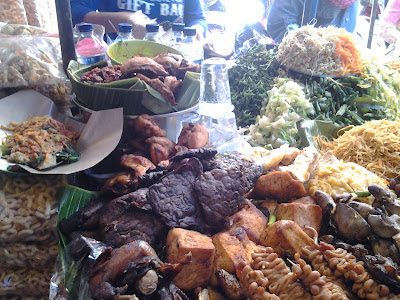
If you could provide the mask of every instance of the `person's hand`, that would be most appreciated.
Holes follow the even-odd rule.
[[[291,23],[293,24],[289,24],[286,28],[288,32],[289,31],[299,28],[299,25],[295,23]]]
[[[196,36],[199,41],[203,41],[204,39],[204,28],[200,25],[193,25],[192,27],[196,29]]]
[[[107,32],[113,32],[115,31],[114,27],[118,28],[119,23],[132,23],[132,35],[137,39],[141,39],[145,36],[146,32],[146,24],[153,23],[156,21],[150,18],[141,11],[133,12],[90,12],[85,15],[84,20],[86,22],[103,25]],[[115,26],[113,27],[110,23],[111,22]]]
[[[394,26],[388,26],[383,28],[380,34],[380,35],[387,43],[392,44],[397,43],[395,42],[400,41],[400,31],[398,30],[397,30],[396,26],[392,25]]]

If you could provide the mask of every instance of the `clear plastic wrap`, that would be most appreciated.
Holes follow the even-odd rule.
[[[66,184],[66,179],[65,175],[51,176],[23,175],[12,175],[1,173],[0,176],[0,244],[20,242],[33,242],[52,241],[57,238],[56,226],[57,218],[58,202],[56,196],[58,188]]]
[[[23,24],[27,25],[28,24],[25,10],[23,2],[23,0],[1,0],[0,3],[0,22],[6,22],[14,24]]]
[[[58,244],[57,239],[48,244],[28,243],[12,243],[5,245],[0,246],[0,269],[6,269],[31,268],[41,268],[45,265],[49,266],[54,264],[56,260],[58,253]]]
[[[48,298],[50,282],[54,268],[53,266],[41,270],[29,269],[25,269],[13,270],[1,268],[0,271],[0,296],[3,300],[4,298],[9,299],[14,296],[15,297],[20,296],[25,298],[26,296],[31,297],[34,299],[42,299]]]
[[[48,84],[54,84],[66,81],[67,78],[62,68],[61,61],[61,52],[58,38],[38,36],[10,36],[6,37],[2,37],[2,41],[0,44],[0,86],[4,88],[30,86]]]
[[[11,94],[12,93],[19,91],[23,89],[32,89],[36,91],[50,99],[58,106],[67,106],[71,104],[70,100],[72,96],[72,87],[70,82],[71,81],[67,80],[63,83],[50,84],[31,86],[23,88],[16,88],[10,89]]]
[[[44,29],[34,26],[18,24],[8,24],[4,22],[0,22],[0,36],[5,36],[26,35],[36,35],[47,34],[47,33]]]

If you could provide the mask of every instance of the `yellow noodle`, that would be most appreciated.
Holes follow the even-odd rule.
[[[332,150],[334,155],[339,159],[345,162],[352,162],[361,165],[370,171],[387,180],[391,178],[397,178],[400,174],[400,120],[395,121],[381,120],[374,120],[366,123],[360,126],[352,127],[337,138],[332,141],[328,141],[318,136],[315,141],[319,144],[322,153]]]

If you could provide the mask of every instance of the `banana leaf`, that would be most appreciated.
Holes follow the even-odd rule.
[[[200,73],[190,72],[186,72],[182,85],[181,89],[177,97],[177,104],[175,107],[176,110],[179,111],[187,109],[193,107],[198,104],[199,100],[200,92]]]
[[[142,99],[142,105],[151,111],[155,114],[163,114],[172,112],[176,111],[172,105],[159,93],[154,89],[151,87],[146,83],[144,83],[147,87],[148,96],[146,93]]]
[[[95,192],[85,190],[74,186],[68,185],[65,186],[58,191],[59,206],[58,217],[58,223],[64,219],[69,217],[76,212],[81,208],[86,205],[89,201],[97,197],[97,193]],[[60,244],[62,249],[66,248],[67,242],[66,238],[62,232],[59,232]]]
[[[307,120],[301,119],[296,122],[296,126],[298,130],[300,138],[301,143],[301,147],[313,146],[317,148],[319,146],[315,144],[312,137],[321,136],[325,137],[328,139],[333,139],[338,137],[338,131],[344,127],[330,121],[316,120]]]
[[[78,299],[78,296],[81,275],[84,264],[84,258],[77,261],[72,260],[68,252],[67,239],[63,233],[59,230],[59,253],[62,271],[64,271],[64,284],[66,292],[66,299]],[[59,207],[58,218],[57,223],[64,219],[69,217],[85,205],[91,200],[97,197],[97,193],[95,192],[85,190],[71,185],[67,185],[58,191]]]
[[[78,100],[87,108],[93,110],[99,110],[110,109],[120,107],[124,107],[124,115],[137,115],[146,113],[151,115],[168,113],[183,110],[195,106],[198,102],[200,90],[200,74],[191,72],[187,72],[183,81],[183,85],[176,101],[179,104],[175,107],[171,106],[160,94],[138,78],[131,78],[108,83],[98,83],[90,84],[79,81],[82,74],[96,67],[100,68],[107,66],[107,62],[103,61],[89,66],[84,66],[73,60],[71,60],[67,69],[67,73],[72,85],[73,90],[76,95]]]

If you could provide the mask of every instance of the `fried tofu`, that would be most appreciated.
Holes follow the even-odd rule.
[[[301,254],[302,252],[302,248],[306,246],[318,247],[314,240],[309,237],[298,224],[293,221],[287,220],[282,220],[276,222],[269,226],[263,233],[261,242],[263,246],[272,247],[277,254],[282,255],[287,251],[293,255],[297,252]]]
[[[277,220],[291,220],[295,222],[303,229],[309,226],[315,229],[319,233],[321,227],[322,217],[322,210],[320,206],[316,205],[307,204],[299,203],[282,203],[277,206],[276,215]]]
[[[198,232],[179,228],[173,228],[168,233],[166,244],[166,261],[169,263],[179,263],[187,253],[191,252],[192,256],[191,262],[184,266],[182,270],[178,274],[173,280],[174,284],[183,290],[190,290],[199,287],[206,286],[212,273],[216,250],[211,238]]]
[[[300,181],[296,180],[287,172],[280,171],[276,171],[265,175],[260,176],[255,184],[254,193],[258,196],[265,199],[268,198],[277,200],[279,202],[286,202],[292,199],[303,197],[305,197],[307,194],[306,190],[304,186]]]
[[[240,227],[244,229],[251,240],[256,243],[259,243],[262,232],[264,231],[268,223],[268,218],[253,204],[249,200],[245,200],[247,201],[247,205],[239,211],[229,218],[228,223],[232,224],[231,229],[234,229]]]
[[[241,228],[239,227],[232,230],[218,233],[213,236],[212,240],[215,246],[216,250],[213,272],[210,283],[214,286],[218,286],[218,281],[214,273],[218,268],[223,269],[228,272],[232,274],[236,274],[236,267],[240,262],[245,261],[249,263],[251,262],[251,255],[257,245],[249,239],[246,232]]]

